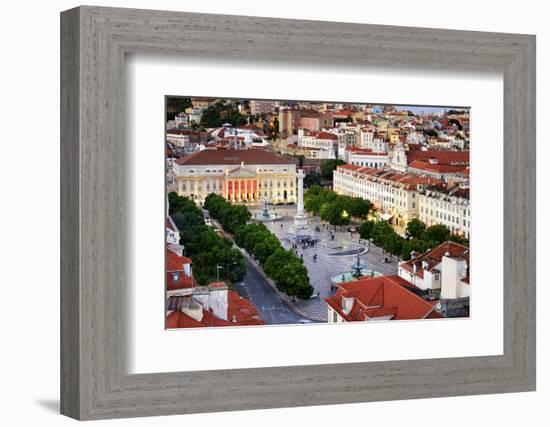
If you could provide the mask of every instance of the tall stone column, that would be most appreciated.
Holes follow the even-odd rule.
[[[297,209],[297,213],[295,214],[294,221],[293,231],[295,240],[298,241],[306,240],[311,238],[311,231],[309,227],[308,222],[307,216],[304,211],[303,194],[303,180],[305,175],[302,169],[299,169],[296,174],[297,180],[297,190],[298,194]]]
[[[305,175],[303,171],[303,169],[299,169],[297,173],[298,194],[297,211],[298,216],[299,214],[303,215],[304,214],[303,193],[303,182]]]

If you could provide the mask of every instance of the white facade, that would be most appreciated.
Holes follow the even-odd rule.
[[[335,159],[338,146],[338,137],[335,135],[328,132],[309,132],[299,128],[298,133],[298,147],[320,150],[324,151],[324,153],[318,153],[315,158],[326,159]]]
[[[470,231],[470,203],[469,198],[460,196],[462,190],[458,187],[448,192],[427,190],[418,195],[419,207],[419,219],[428,226],[436,224],[444,224],[454,234],[461,235],[469,239]]]
[[[469,297],[470,295],[470,287],[469,283],[464,281],[468,274],[468,269],[466,261],[460,258],[453,258],[445,255],[442,260],[442,281],[440,299],[453,299]]]
[[[234,165],[181,165],[175,162],[173,166],[173,172],[176,180],[177,192],[180,196],[188,197],[200,204],[202,204],[208,194],[214,193],[227,198],[232,197],[231,201],[237,202],[238,200],[234,198],[236,194],[247,194],[246,202],[256,203],[262,200],[268,200],[272,203],[296,203],[295,175],[296,169],[296,164],[271,164],[261,165],[243,164],[239,167]],[[243,181],[256,181],[253,191],[243,185]],[[227,184],[231,181],[234,188]]]
[[[359,168],[355,171],[345,167],[339,167],[334,171],[333,178],[334,191],[341,194],[370,200],[379,211],[385,219],[393,218],[392,223],[403,227],[412,219],[418,217],[418,194],[422,188],[422,184],[411,184],[409,175],[396,173],[392,171],[374,170],[367,168]],[[421,178],[416,182],[422,182]]]
[[[352,148],[347,149],[345,155],[345,159],[344,159],[347,163],[359,166],[363,166],[377,168],[384,168],[389,162],[389,157],[387,153],[368,152],[364,150],[359,150]]]
[[[171,143],[180,148],[182,148],[189,144],[190,140],[189,136],[185,134],[181,133],[177,133],[176,134],[177,130],[170,130],[172,131],[168,131],[166,137],[167,141]]]

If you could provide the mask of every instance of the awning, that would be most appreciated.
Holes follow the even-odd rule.
[[[382,213],[384,214],[380,214],[380,218],[385,221],[387,221],[391,219],[392,218],[392,214],[388,213]]]

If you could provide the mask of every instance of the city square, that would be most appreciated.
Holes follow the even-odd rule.
[[[361,260],[368,268],[384,275],[397,275],[397,259],[390,256],[381,249],[370,243],[361,241],[357,232],[351,233],[345,229],[333,228],[319,219],[319,217],[309,216],[308,221],[312,231],[312,236],[317,242],[312,246],[297,245],[297,254],[303,261],[308,270],[308,274],[315,293],[310,299],[293,302],[294,307],[305,317],[318,321],[327,322],[327,311],[324,299],[334,294],[335,289],[330,278],[337,273],[351,270],[352,266],[356,261],[356,255],[359,250]],[[296,206],[276,206],[270,210],[280,216],[280,220],[265,223],[271,232],[277,236],[286,249],[291,249],[295,243],[292,239],[291,232],[296,211]],[[250,207],[251,213],[259,212],[259,207]],[[334,230],[334,239],[331,239],[331,230]],[[320,231],[315,231],[318,226]],[[318,259],[313,259],[316,254]]]

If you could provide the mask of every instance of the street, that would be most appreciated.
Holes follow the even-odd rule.
[[[243,281],[235,284],[236,291],[243,297],[250,299],[259,312],[262,319],[268,324],[283,324],[312,323],[312,321],[296,314],[281,298],[273,288],[269,285],[258,271],[256,266],[245,258],[247,272]]]

